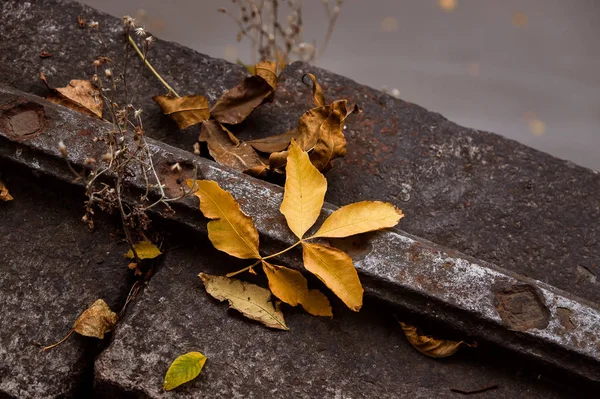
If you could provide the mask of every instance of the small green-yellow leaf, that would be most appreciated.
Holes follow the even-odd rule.
[[[353,311],[359,311],[362,306],[363,293],[363,289],[356,270],[353,265],[352,259],[344,252],[338,249],[318,244],[303,242],[303,255],[304,265],[306,269],[317,276],[336,295]]]
[[[207,359],[206,356],[199,352],[190,352],[176,358],[169,367],[164,379],[163,388],[168,391],[194,379],[199,375]]]
[[[395,226],[404,215],[401,210],[390,203],[386,203],[378,201],[363,201],[341,207],[330,215],[324,222],[313,238],[319,237],[340,238]]]
[[[314,224],[318,217],[324,202],[324,198],[327,187],[327,182],[325,178],[315,167],[311,162],[307,153],[300,148],[296,142],[292,139],[287,160],[285,189],[283,199],[280,208],[281,213],[285,216],[288,225],[290,229],[298,238],[302,239],[306,231]]]
[[[161,255],[161,251],[152,243],[148,241],[143,241],[135,244],[134,247],[139,258],[140,259],[152,259],[157,257]],[[133,251],[130,249],[125,256],[130,259],[134,259],[135,257]]]

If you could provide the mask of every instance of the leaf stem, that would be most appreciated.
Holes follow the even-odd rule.
[[[137,53],[147,66],[164,86],[169,90],[169,92],[173,93],[176,97],[180,98],[180,97],[177,93],[160,75],[152,66],[141,51],[131,36],[132,35],[127,35],[129,41],[136,51]]]
[[[302,240],[300,240],[291,246],[281,251],[276,253],[262,258],[264,260],[279,256],[280,255],[292,249],[301,243],[302,243]]]
[[[262,258],[251,265],[237,271],[226,274],[226,277],[230,278],[238,274],[242,273],[251,269],[255,266],[259,264],[263,260],[264,260],[276,257],[292,249],[301,243],[302,243],[302,240],[299,240],[299,241],[287,248],[281,251],[274,254],[263,257]]]
[[[261,261],[259,260],[247,267],[234,272],[232,272],[225,275],[229,278],[249,270],[260,263]]]
[[[46,351],[59,345],[65,341],[72,335],[75,330],[73,328],[63,339],[56,343],[45,347],[41,350],[44,351]]]

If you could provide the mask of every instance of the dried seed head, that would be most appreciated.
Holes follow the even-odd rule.
[[[113,76],[112,71],[110,68],[105,69],[105,75],[107,78],[111,78]]]
[[[84,162],[84,164],[88,166],[93,165],[97,162],[96,161],[95,159],[90,157],[91,158],[87,158]]]
[[[67,149],[63,141],[61,139],[58,144],[58,148],[60,152],[63,157],[67,157]]]
[[[92,22],[88,23],[88,28],[92,29],[97,28],[98,28],[99,24],[97,21],[90,21]]]
[[[155,39],[153,36],[149,36],[144,40],[146,41],[146,45],[149,46],[153,43],[154,43]]]
[[[200,155],[200,145],[197,141],[193,146],[193,151],[195,155]]]
[[[139,118],[140,116],[143,111],[142,109],[138,109],[134,111],[134,116],[135,118]]]
[[[171,171],[176,173],[180,173],[182,172],[182,168],[179,163],[175,163],[170,167]]]
[[[110,162],[112,159],[112,154],[110,153],[106,153],[102,156],[102,160],[106,162]]]
[[[101,61],[97,59],[98,60],[94,60],[93,64],[96,68],[101,66]]]
[[[146,34],[145,28],[143,27],[139,27],[135,29],[135,31],[136,35],[141,36],[145,36]]]
[[[131,28],[135,28],[135,19],[129,16],[124,16],[123,19],[123,23],[125,27]]]

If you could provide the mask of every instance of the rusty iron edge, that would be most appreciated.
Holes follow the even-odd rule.
[[[588,303],[550,285],[509,272],[489,263],[472,258],[395,229],[372,235],[367,248],[354,256],[355,264],[367,293],[417,314],[443,322],[466,334],[530,356],[540,361],[566,370],[595,382],[600,381],[600,311],[595,304]],[[73,177],[58,149],[58,142],[63,141],[67,145],[69,162],[82,169],[88,157],[100,159],[104,151],[104,145],[91,139],[101,136],[111,125],[49,102],[39,97],[0,86],[0,157],[19,163],[39,172],[72,182]],[[245,212],[254,217],[256,227],[267,242],[266,248],[275,250],[289,246],[295,241],[279,211],[282,194],[281,187],[258,180],[166,144],[148,139],[156,167],[165,170],[177,161],[189,171],[192,165],[197,165],[199,178],[215,180],[236,198]],[[539,328],[520,328],[511,321],[511,314],[501,315],[498,308],[503,296],[517,295],[516,300],[530,309]],[[196,199],[189,197],[175,204],[174,220],[206,235],[206,222],[198,208]],[[25,135],[17,135],[9,120],[20,112],[35,112],[38,116],[38,129],[24,129]],[[292,267],[301,268],[298,258],[287,256],[282,259]],[[134,178],[128,183],[140,191],[145,189],[141,179]],[[326,203],[321,216],[321,221],[337,207]]]

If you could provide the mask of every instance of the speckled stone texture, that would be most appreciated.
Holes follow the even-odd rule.
[[[347,125],[348,153],[328,174],[329,186],[327,201],[337,205],[368,199],[388,200],[402,208],[406,214],[400,226],[404,230],[437,243],[545,282],[595,302],[600,302],[599,260],[600,256],[600,215],[600,174],[558,159],[497,135],[461,127],[419,106],[397,99],[338,75],[299,62],[285,68],[274,102],[259,109],[235,132],[244,139],[280,133],[296,125],[298,117],[311,106],[310,89],[300,82],[305,72],[315,72],[329,99],[345,98],[360,105],[365,113],[350,118]],[[64,86],[72,78],[88,78],[93,74],[92,61],[96,56],[108,56],[115,60],[115,72],[123,64],[125,49],[120,21],[82,5],[64,0],[17,1],[5,0],[0,6],[0,81],[21,90],[43,95],[47,91],[37,76],[42,70],[54,86]],[[242,67],[197,53],[180,45],[159,40],[148,55],[153,64],[180,94],[205,94],[212,104],[225,90],[234,86],[248,73]],[[128,87],[137,92],[135,104],[142,107],[147,135],[189,150],[199,134],[197,126],[179,133],[173,123],[162,115],[150,96],[166,92],[155,77],[141,67],[133,52],[129,50]],[[88,21],[98,21],[104,48],[96,32],[77,27],[78,14]],[[51,53],[53,57],[40,59],[41,50]]]
[[[98,298],[104,299],[112,309],[118,311],[122,306],[130,284],[129,271],[123,258],[126,246],[110,235],[117,231],[111,223],[98,219],[98,230],[91,234],[81,221],[83,196],[66,186],[33,175],[10,164],[0,162],[1,177],[8,186],[14,198],[11,202],[0,202],[0,398],[81,398],[90,396],[94,357],[101,348],[101,340],[73,335],[61,345],[47,352],[41,352],[42,347],[57,342],[69,332],[76,318]]]
[[[283,309],[290,332],[271,330],[243,318],[207,295],[197,273],[222,273],[223,267],[234,269],[242,264],[210,247],[194,246],[190,242],[178,241],[184,248],[168,253],[165,262],[118,328],[111,346],[96,361],[96,394],[98,398],[289,398],[456,398],[449,388],[470,390],[500,383],[501,389],[484,397],[561,397],[536,380],[537,374],[526,371],[512,359],[503,365],[491,356],[483,359],[476,352],[466,350],[453,358],[442,361],[426,358],[410,347],[390,311],[380,304],[369,302],[360,314],[351,312],[338,301],[334,302],[334,319],[313,317],[289,307]],[[204,370],[196,380],[168,393],[162,390],[162,379],[171,361],[187,351],[200,351],[209,357]]]

